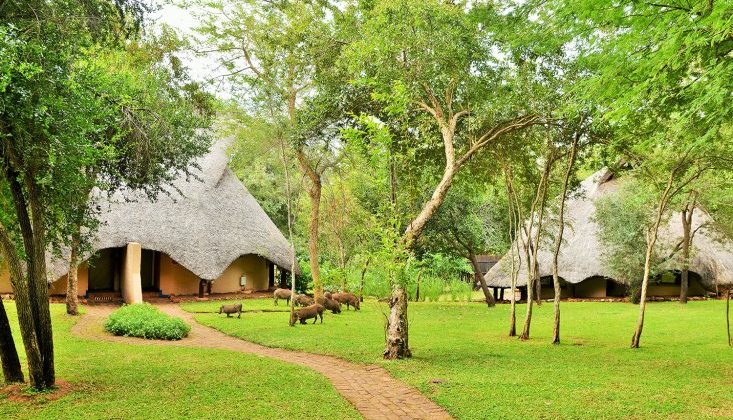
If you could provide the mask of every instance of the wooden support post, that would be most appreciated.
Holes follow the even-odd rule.
[[[505,289],[503,288],[501,288],[499,294],[500,292],[500,295],[499,300],[503,301],[504,299],[504,295]]]
[[[206,283],[206,280],[202,279],[200,279],[198,295],[199,298],[203,298],[204,296],[205,287]]]
[[[280,273],[279,287],[282,288],[287,288],[287,271],[281,268],[279,269]]]
[[[207,281],[206,284],[206,293],[207,295],[211,295],[212,287],[213,282],[211,281]]]
[[[275,267],[273,263],[268,262],[268,288],[274,288],[275,284]]]

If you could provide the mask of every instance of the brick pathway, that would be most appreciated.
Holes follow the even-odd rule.
[[[116,307],[111,305],[103,306],[86,306],[86,314],[82,316],[72,330],[74,334],[82,337],[129,343],[149,345],[167,345],[224,349],[260,355],[303,366],[310,368],[324,375],[341,395],[351,402],[365,419],[451,419],[445,410],[424,396],[416,389],[393,378],[383,368],[373,365],[367,366],[350,362],[334,357],[267,347],[232,337],[214,329],[198,324],[190,313],[183,311],[178,305],[172,304],[156,305],[165,312],[183,318],[193,327],[188,337],[179,341],[146,340],[132,337],[118,337],[107,334],[103,329],[102,324],[104,320]]]

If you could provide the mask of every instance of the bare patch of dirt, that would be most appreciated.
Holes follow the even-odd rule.
[[[0,390],[0,394],[4,395],[7,399],[9,401],[20,403],[39,403],[56,400],[68,394],[76,389],[74,384],[61,380],[57,380],[54,389],[43,392],[38,392],[31,390],[28,384],[14,384],[6,386]]]

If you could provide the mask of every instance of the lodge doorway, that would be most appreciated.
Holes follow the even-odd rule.
[[[141,250],[141,264],[140,271],[142,292],[160,291],[160,264],[161,256],[160,252],[146,249]]]

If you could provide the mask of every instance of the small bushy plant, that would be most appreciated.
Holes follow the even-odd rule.
[[[187,336],[190,331],[191,327],[180,318],[167,315],[148,303],[125,305],[111,314],[106,322],[104,326],[107,331],[115,335],[138,337],[149,339],[179,340]]]

